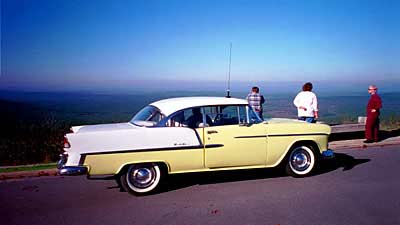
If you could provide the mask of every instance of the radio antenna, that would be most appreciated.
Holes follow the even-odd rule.
[[[231,66],[231,59],[232,45],[232,41],[230,44],[230,51],[229,60],[229,64],[228,79],[228,86],[227,93],[226,97],[228,98],[232,97],[230,95],[230,82]]]

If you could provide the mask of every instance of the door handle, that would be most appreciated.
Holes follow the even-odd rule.
[[[218,133],[218,131],[214,130],[210,130],[206,132],[209,134]]]

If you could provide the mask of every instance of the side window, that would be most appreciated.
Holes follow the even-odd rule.
[[[157,123],[163,118],[162,114],[158,112],[156,112],[150,119],[149,117],[149,121],[151,121]]]
[[[219,107],[217,106],[211,106],[207,107],[203,107],[204,112],[205,116],[206,122],[205,126],[214,126],[214,120],[218,114],[219,110]]]
[[[171,127],[185,127],[196,128],[204,126],[211,126],[209,125],[213,123],[212,122],[211,118],[207,117],[206,118],[207,123],[205,125],[203,122],[203,111],[204,109],[200,107],[195,107],[193,108],[185,109],[173,114],[171,118],[166,122],[166,126]]]
[[[185,109],[174,114],[173,115],[166,123],[166,126],[169,127],[186,127],[188,126],[184,123],[185,121],[185,114],[187,115],[186,117],[188,117],[187,112],[185,113]]]
[[[238,124],[239,124],[239,107],[237,106],[218,106],[215,111],[218,112],[214,115],[213,116],[213,126],[231,125]]]
[[[247,111],[247,107],[245,106],[239,106],[239,123],[242,124],[247,124],[249,120],[248,119],[247,114],[248,116]]]

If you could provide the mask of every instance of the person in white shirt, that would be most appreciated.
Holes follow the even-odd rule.
[[[316,95],[312,92],[312,87],[313,89],[312,83],[308,82],[303,85],[302,92],[298,93],[293,102],[296,107],[297,107],[298,111],[298,119],[301,120],[311,123],[315,123],[318,118],[318,103]]]

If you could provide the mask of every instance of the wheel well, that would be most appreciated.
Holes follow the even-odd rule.
[[[317,144],[313,141],[309,140],[300,140],[302,141],[298,141],[292,144],[288,150],[285,155],[280,162],[278,166],[278,167],[282,167],[286,166],[286,163],[292,149],[293,149],[296,147],[303,145],[311,146],[311,150],[317,155],[320,155],[319,148]]]
[[[294,149],[292,148],[303,145],[311,146],[312,148],[311,150],[315,152],[313,153],[320,154],[318,145],[314,141],[308,140],[304,140],[302,141],[298,141],[293,144],[290,149]],[[289,150],[288,153],[290,152]]]

